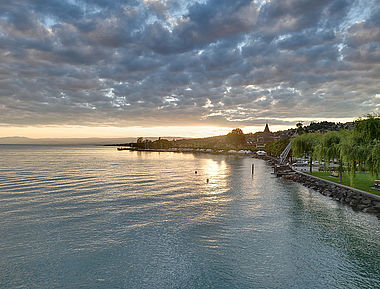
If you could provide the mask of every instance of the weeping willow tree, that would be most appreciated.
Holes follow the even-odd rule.
[[[368,155],[367,162],[367,167],[370,173],[375,176],[378,177],[380,170],[380,140],[376,140],[373,144],[370,150],[370,154]]]
[[[341,134],[340,152],[340,156],[343,161],[346,165],[347,169],[350,174],[350,184],[352,185],[353,181],[356,171],[359,167],[361,168],[365,166],[368,154],[368,151],[366,143],[362,142],[362,138],[361,134],[356,131],[342,131]]]
[[[338,167],[339,177],[339,182],[342,183],[342,175],[344,170],[342,157],[341,153],[342,145],[342,140],[344,131],[339,132],[337,131],[330,131],[320,137],[320,139],[315,149],[315,154],[321,162],[323,160],[325,163],[325,167],[329,163],[337,160],[339,165]]]
[[[299,135],[294,139],[292,141],[292,154],[296,157],[304,157],[309,156],[310,158],[310,173],[312,173],[312,163],[314,154],[317,147],[318,146],[321,135],[316,133],[310,133],[306,134],[303,134]]]
[[[380,169],[380,115],[369,115],[364,119],[360,119],[355,122],[354,127],[354,132],[359,136],[357,141],[360,145],[362,150],[360,157],[365,160],[366,167],[372,175],[378,176]]]
[[[348,137],[344,138],[344,142],[342,144],[342,156],[347,164],[351,178],[351,183],[357,169],[365,167],[372,175],[377,175],[380,171],[379,165],[380,161],[379,145],[380,139],[380,116],[372,116],[370,115],[365,118],[355,121],[353,130],[349,132]]]
[[[350,176],[350,183],[352,185],[355,174],[358,169],[369,171],[373,175],[379,176],[380,170],[380,116],[370,116],[355,121],[353,130],[331,131],[323,135],[307,133],[297,136],[292,142],[293,155],[297,157],[310,155],[310,172],[312,172],[312,157],[316,157],[329,163],[337,159],[339,165],[338,169],[340,182],[342,182],[342,174],[346,166]]]
[[[341,180],[341,174],[343,163],[347,168],[347,169],[350,174],[350,183],[352,184],[357,170],[367,170],[372,174],[378,174],[380,171],[379,163],[380,163],[379,145],[380,139],[380,117],[376,116],[367,116],[366,118],[358,119],[354,124],[354,129],[349,131],[331,132],[325,134],[321,143],[320,155],[330,160],[331,158],[330,154],[335,158],[339,160],[340,174],[340,182]]]
[[[354,131],[361,135],[360,136],[362,141],[363,142],[368,144],[376,140],[380,140],[380,115],[368,115],[364,118],[361,118],[355,121],[354,126]]]

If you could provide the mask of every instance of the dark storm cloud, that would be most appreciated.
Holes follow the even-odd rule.
[[[380,111],[380,6],[377,0],[363,1],[328,0],[316,1],[294,0],[251,1],[247,0],[171,1],[155,0],[127,1],[84,0],[58,1],[27,0],[0,2],[0,124],[18,125],[35,124],[140,125],[145,126],[191,124],[239,126],[261,124],[266,119],[275,124],[287,123],[286,118],[300,118],[351,117]]]

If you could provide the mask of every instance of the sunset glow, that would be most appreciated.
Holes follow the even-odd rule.
[[[59,126],[50,125],[46,126],[6,126],[0,127],[0,137],[8,137],[21,136],[31,138],[93,138],[97,137],[102,138],[109,138],[138,137],[143,136],[160,137],[186,137],[193,138],[223,135],[231,131],[234,127],[202,126],[157,126],[149,127],[135,126],[127,127],[105,126]],[[270,125],[271,131],[285,130],[294,126],[300,120],[296,119],[288,119],[289,123],[294,123],[294,125]],[[264,125],[260,126],[243,126],[242,128],[245,133],[263,131]],[[341,119],[329,118],[328,121],[344,122],[356,120],[354,118],[347,118]],[[306,118],[302,120],[306,123],[313,121],[319,121],[310,118]]]
[[[246,133],[260,131],[267,122],[273,131],[295,127],[296,122],[325,121],[347,122],[370,113],[380,113],[379,82],[379,6],[376,0],[361,1],[260,1],[241,0],[237,1],[196,0],[154,1],[23,1],[0,2],[0,137],[20,136],[33,138],[124,137],[150,136],[203,137],[224,134],[234,128],[241,128]]]

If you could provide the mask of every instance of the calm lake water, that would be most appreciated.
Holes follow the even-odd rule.
[[[112,147],[15,146],[2,145],[0,149],[0,288],[380,288],[380,222],[372,215],[356,212],[298,184],[276,178],[271,173],[273,169],[263,161],[250,158],[220,155],[117,151]],[[255,175],[251,176],[251,164],[255,163]]]

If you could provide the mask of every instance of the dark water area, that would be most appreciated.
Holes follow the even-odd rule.
[[[354,211],[296,183],[276,178],[271,173],[273,169],[263,161],[247,157],[203,154],[118,151],[110,147],[20,146],[1,145],[0,150],[0,288],[380,288],[380,223],[375,216]],[[255,174],[251,175],[252,162],[255,166]]]

